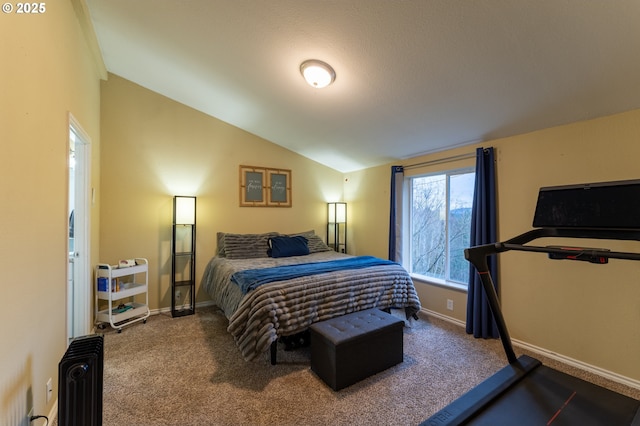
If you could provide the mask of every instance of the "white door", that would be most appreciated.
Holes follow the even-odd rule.
[[[69,113],[69,169],[68,173],[69,189],[69,230],[68,263],[67,314],[67,333],[69,339],[89,334],[91,322],[90,315],[91,309],[92,281],[89,263],[90,255],[90,229],[89,225],[90,209],[90,196],[89,192],[90,184],[90,139],[73,116]]]

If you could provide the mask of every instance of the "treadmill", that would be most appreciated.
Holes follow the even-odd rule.
[[[545,253],[551,259],[564,259],[602,264],[607,263],[609,259],[640,260],[640,253],[619,252],[598,248],[527,245],[533,240],[551,237],[614,240],[640,240],[640,180],[546,187],[539,190],[532,230],[503,242],[472,247],[465,250],[465,257],[476,269],[480,276],[509,364],[422,423],[426,426],[459,425],[548,425],[552,426],[573,425],[625,425],[640,426],[640,401],[620,394],[543,365],[539,360],[525,355],[519,357],[515,355],[487,262],[488,256],[512,250]]]

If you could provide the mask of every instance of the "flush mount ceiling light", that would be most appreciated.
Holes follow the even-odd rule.
[[[310,59],[303,62],[300,66],[300,71],[308,84],[315,88],[323,88],[331,84],[335,80],[336,74],[332,67],[326,63],[319,60]]]

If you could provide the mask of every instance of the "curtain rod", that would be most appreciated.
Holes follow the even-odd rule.
[[[426,166],[450,162],[458,160],[473,158],[477,155],[474,151],[470,153],[462,154],[457,155],[429,161],[404,166],[403,165],[404,169],[409,169]]]

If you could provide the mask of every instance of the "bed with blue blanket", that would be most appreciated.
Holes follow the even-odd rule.
[[[374,307],[382,309],[396,308],[405,310],[407,317],[414,316],[420,309],[420,304],[413,282],[404,268],[396,263],[369,256],[351,256],[332,251],[313,231],[284,236],[275,232],[262,234],[240,234],[218,233],[218,254],[208,262],[203,276],[202,287],[229,320],[228,330],[233,336],[244,358],[249,361],[267,352],[279,338],[295,335],[306,330],[312,323]]]

